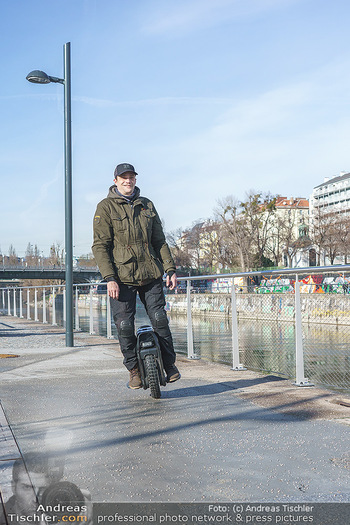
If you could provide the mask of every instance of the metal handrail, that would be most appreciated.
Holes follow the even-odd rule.
[[[177,281],[218,279],[241,277],[247,276],[282,275],[288,275],[290,274],[299,275],[312,273],[314,275],[320,273],[326,273],[350,271],[350,265],[335,265],[333,266],[319,266],[295,268],[284,268],[273,270],[264,270],[244,272],[239,272],[222,274],[218,274],[194,276],[177,277]]]

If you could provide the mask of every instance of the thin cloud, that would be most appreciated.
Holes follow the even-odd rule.
[[[181,213],[186,209],[190,210],[189,215],[193,215],[194,208],[198,208],[197,215],[201,217],[210,194],[214,204],[215,198],[233,192],[241,197],[248,188],[248,184],[258,189],[292,193],[297,187],[306,196],[310,194],[314,185],[311,181],[322,180],[323,175],[335,169],[331,167],[340,165],[340,169],[346,169],[347,147],[350,137],[350,132],[347,116],[335,111],[328,103],[331,94],[335,99],[341,100],[347,96],[346,87],[348,83],[343,75],[335,73],[348,70],[347,64],[337,64],[316,72],[304,81],[279,88],[239,102],[224,110],[213,123],[201,131],[184,137],[178,142],[151,153],[157,158],[170,178],[176,178],[179,187],[188,185],[188,165],[197,167],[191,178],[192,184],[196,184],[196,200],[191,202],[192,191],[188,200],[186,195],[182,195]],[[175,173],[171,160],[175,156],[177,160]],[[172,218],[173,223],[184,219],[177,216]],[[213,173],[216,179],[213,185]]]
[[[147,17],[143,27],[144,34],[176,34],[185,32],[198,27],[206,27],[216,25],[226,20],[234,19],[247,16],[252,16],[265,11],[278,8],[280,9],[300,1],[301,0],[194,0],[190,1],[186,0],[174,3],[169,9],[169,3],[160,3],[158,7]]]
[[[22,94],[16,95],[0,95],[0,100],[2,101],[6,101],[22,99],[31,99],[42,100],[55,101],[60,100],[60,102],[63,98],[63,94],[55,93],[39,93],[35,94],[23,93]]]
[[[211,97],[162,97],[151,99],[146,99],[123,101],[120,102],[106,99],[100,99],[82,96],[77,96],[72,98],[76,102],[78,102],[99,108],[122,107],[140,107],[159,106],[182,105],[226,105],[233,102],[233,99],[229,98]]]

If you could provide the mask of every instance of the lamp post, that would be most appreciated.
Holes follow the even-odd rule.
[[[70,52],[70,41],[64,45],[64,77],[63,79],[47,75],[45,72],[37,70],[30,72],[26,77],[28,81],[41,84],[56,83],[64,84],[64,139],[65,161],[65,261],[66,299],[66,347],[74,347],[73,334],[73,246],[72,223],[72,182],[71,127],[71,75]]]

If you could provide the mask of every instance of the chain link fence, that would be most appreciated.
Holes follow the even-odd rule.
[[[293,269],[279,275],[275,272],[267,274],[258,272],[190,278],[181,278],[176,293],[166,293],[166,305],[176,351],[191,358],[201,358],[229,365],[235,369],[245,368],[294,379],[299,386],[314,384],[350,392],[350,269],[343,267],[341,272],[318,268],[303,270]],[[65,326],[65,286],[54,286],[0,289],[0,308],[2,313],[59,326]],[[117,337],[106,293],[106,283],[92,283],[74,286],[74,310],[75,330],[82,330],[112,338]],[[142,305],[138,302],[136,325],[150,324]]]
[[[350,274],[348,268],[342,268],[341,272],[329,269],[313,268],[312,272],[299,269],[290,270],[287,274],[253,272],[235,277],[225,276],[199,278],[193,287],[194,280],[184,280],[180,294],[168,295],[168,309],[171,323],[178,324],[181,315],[188,315],[185,294],[190,296],[193,336],[193,355],[225,364],[234,364],[234,347],[233,334],[235,321],[232,310],[232,282],[236,283],[234,289],[237,317],[239,363],[251,370],[280,375],[287,378],[297,379],[301,353],[301,376],[299,372],[299,386],[306,386],[312,383],[335,389],[350,391]],[[296,279],[300,290],[299,311],[301,325],[299,351],[295,352],[297,344]],[[187,286],[188,281],[190,285],[189,294]]]

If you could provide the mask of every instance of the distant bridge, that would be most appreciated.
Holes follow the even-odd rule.
[[[18,267],[13,266],[3,267],[0,266],[0,281],[5,280],[18,279],[22,280],[29,279],[41,279],[52,280],[56,279],[65,280],[65,267],[61,266],[57,268],[53,267],[26,267],[22,266]],[[73,268],[73,281],[76,283],[88,282],[92,280],[101,280],[102,278],[100,273],[97,267],[83,268],[76,267],[78,268]]]

